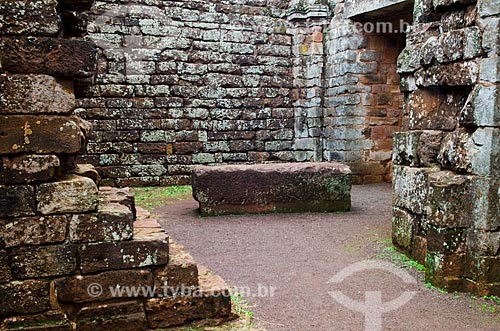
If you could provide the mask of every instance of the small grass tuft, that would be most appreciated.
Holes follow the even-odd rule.
[[[191,196],[192,192],[192,188],[188,184],[188,186],[155,187],[135,187],[131,189],[134,194],[137,205],[146,209],[150,211],[156,207],[166,204],[168,204],[169,200],[180,200],[185,199]]]

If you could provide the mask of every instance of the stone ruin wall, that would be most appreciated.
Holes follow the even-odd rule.
[[[413,25],[407,36],[407,46],[398,58],[398,71],[402,76],[401,86],[405,96],[402,132],[394,135],[394,185],[393,242],[427,267],[426,277],[432,284],[449,290],[468,291],[483,295],[500,293],[500,249],[499,186],[500,136],[498,116],[500,109],[500,62],[498,57],[500,49],[500,2],[496,0],[463,1],[437,0],[421,0],[416,2]]]
[[[392,133],[399,130],[402,96],[397,85],[396,56],[402,48],[400,35],[394,41],[374,35],[365,37],[362,44],[346,44],[347,36],[336,35],[339,19],[331,21],[335,8],[334,2],[294,1],[184,1],[136,1],[120,5],[113,1],[100,1],[94,6],[90,37],[101,49],[96,82],[88,88],[77,90],[79,114],[92,123],[94,128],[85,154],[78,161],[93,164],[98,167],[106,184],[121,186],[134,185],[173,185],[189,183],[191,171],[195,165],[209,164],[299,161],[338,161],[348,163],[353,168],[355,183],[391,181]],[[389,50],[373,50],[381,45]]]
[[[135,185],[168,185],[189,184],[193,165],[240,162],[289,161],[294,159],[293,146],[292,68],[290,59],[291,37],[283,20],[288,5],[286,1],[134,1],[122,6],[116,1],[98,1],[94,7],[90,37],[102,50],[99,57],[98,72],[95,84],[79,93],[79,113],[95,126],[86,153],[80,160],[99,166],[105,183],[122,186]]]
[[[0,64],[0,330],[100,330],[121,329],[134,331],[163,328],[197,319],[230,317],[231,303],[227,287],[211,274],[198,272],[197,264],[177,245],[173,244],[157,222],[135,208],[133,198],[126,189],[98,188],[99,175],[92,167],[75,164],[76,157],[85,148],[90,132],[90,125],[74,114],[76,103],[73,87],[90,82],[95,71],[97,50],[94,44],[76,37],[85,32],[77,22],[90,7],[91,2],[43,0],[32,1],[12,0],[0,3]],[[155,286],[158,292],[130,297],[115,297],[109,288],[118,286]],[[192,292],[174,296],[163,285],[174,287],[182,286]]]

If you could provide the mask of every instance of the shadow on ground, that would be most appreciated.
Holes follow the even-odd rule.
[[[342,269],[358,261],[380,258],[380,243],[389,241],[391,228],[391,187],[388,183],[353,187],[352,195],[353,205],[352,212],[341,214],[281,214],[230,216],[200,218],[196,212],[197,204],[192,198],[154,209],[155,214],[170,235],[186,247],[197,261],[209,267],[224,278],[232,286],[251,291],[248,301],[252,305],[257,325],[269,331],[292,331],[365,330],[364,314],[350,310],[335,302],[328,292],[337,290],[358,301],[364,301],[366,291],[380,291],[384,302],[399,297],[403,291],[416,291],[416,295],[409,303],[398,309],[383,315],[383,330],[478,330],[487,331],[500,330],[500,315],[485,311],[466,295],[445,294],[426,287],[421,277],[415,270],[411,271],[413,277],[419,278],[417,285],[405,285],[398,277],[382,271],[367,271],[353,275],[340,284],[327,284],[328,280]]]

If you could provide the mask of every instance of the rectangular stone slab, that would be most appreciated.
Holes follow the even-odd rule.
[[[349,211],[351,207],[351,173],[349,167],[339,163],[330,162],[326,163],[285,163],[246,165],[206,166],[196,167],[193,172],[193,196],[199,202],[201,214],[205,216],[228,214],[282,212],[326,212]]]

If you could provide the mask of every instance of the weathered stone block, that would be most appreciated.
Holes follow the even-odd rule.
[[[450,228],[469,227],[472,223],[472,216],[474,204],[473,199],[474,194],[473,181],[473,177],[469,176],[457,175],[448,171],[434,173],[429,175],[429,184],[427,204],[426,208],[427,212],[427,221],[431,224],[441,228]]]
[[[12,277],[8,259],[8,254],[6,251],[0,250],[0,283],[5,283],[10,281]]]
[[[84,274],[89,273],[106,270],[135,268],[158,265],[164,265],[168,263],[169,257],[169,247],[168,240],[141,241],[137,240],[112,243],[99,243],[82,245],[79,250],[81,272]]]
[[[9,35],[19,35],[23,34],[36,35],[56,35],[59,30],[59,18],[57,10],[58,3],[57,0],[35,0],[31,1],[19,0],[11,0],[0,2],[0,17],[4,18],[0,26],[0,34]]]
[[[474,208],[471,216],[473,220],[475,229],[487,231],[492,231],[498,229],[500,226],[500,219],[498,216],[500,212],[500,181],[497,180],[490,177],[476,177],[474,183],[474,194],[471,198],[474,204]]]
[[[409,112],[409,125],[412,130],[452,130],[457,126],[459,115],[466,102],[467,94],[455,89],[444,92],[442,88],[429,88],[427,89],[419,89],[411,93],[407,102],[407,108]]]
[[[425,69],[420,69],[415,72],[416,86],[427,87],[446,85],[451,86],[468,86],[473,85],[478,81],[479,68],[478,64],[472,60],[467,62],[457,62],[449,64],[437,64]]]
[[[187,288],[192,287],[196,287],[199,285],[198,278],[198,269],[196,263],[189,253],[187,253],[181,245],[171,242],[170,245],[170,254],[168,266],[158,268],[154,272],[154,277],[155,287],[162,290],[164,294],[167,287],[167,292],[174,291],[183,287]]]
[[[92,42],[70,39],[63,39],[44,37],[5,37],[0,39],[0,59],[3,69],[12,73],[45,74],[56,77],[75,78],[83,78],[93,76],[95,72],[97,48]]]
[[[453,132],[446,134],[443,140],[438,157],[438,161],[444,169],[449,169],[457,172],[464,173],[470,172],[472,168],[470,157],[468,151],[471,137],[470,133],[463,129],[460,129]]]
[[[53,215],[51,216],[42,216],[19,218],[13,219],[15,220],[4,221],[4,226],[5,230],[0,233],[0,242],[3,242],[6,248],[27,245],[37,245],[63,242],[66,237],[66,230],[68,222],[68,215]]]
[[[11,266],[13,276],[18,279],[56,276],[70,274],[76,271],[77,265],[76,250],[74,246],[68,245],[57,245],[53,246],[18,247],[13,249],[10,254]]]
[[[71,331],[73,330],[66,314],[61,311],[56,310],[52,310],[44,313],[33,315],[20,315],[6,318],[0,326],[1,330],[12,331],[26,329],[24,330],[43,331]]]
[[[141,303],[136,301],[129,301],[127,302],[106,304],[94,306],[82,307],[76,315],[76,331],[114,330],[148,331],[144,309]]]
[[[398,66],[397,71],[399,73],[410,73],[415,71],[421,68],[419,56],[419,48],[414,45],[407,45],[407,47],[402,51],[398,57],[397,62]]]
[[[394,166],[393,171],[393,189],[394,193],[393,198],[393,205],[397,207],[404,208],[413,213],[420,215],[424,214],[427,200],[428,182],[428,176],[434,172],[440,171],[438,168],[413,168],[405,166]]]
[[[393,207],[392,224],[392,239],[394,244],[406,251],[411,251],[412,245],[414,223],[417,221],[414,216],[407,211],[397,207]]]
[[[234,213],[285,212],[330,211],[348,211],[350,207],[350,194],[351,184],[350,171],[348,167],[339,163],[331,162],[332,163],[274,164],[222,166],[212,167],[197,167],[193,172],[193,195],[200,204],[200,210],[203,215],[212,215]]]
[[[64,114],[71,114],[75,108],[75,97],[73,91],[73,87],[71,82],[58,82],[55,78],[45,75],[0,75],[0,113],[7,114],[39,114],[43,113]]]
[[[2,166],[0,174],[0,181],[7,184],[16,184],[29,183],[39,181],[48,181],[52,179],[60,173],[60,161],[58,157],[54,155],[22,155],[24,156],[12,157],[2,157]]]
[[[11,282],[6,284],[0,285],[0,316],[3,316],[15,314],[31,314],[41,312],[50,309],[50,299],[49,295],[50,291],[50,282],[45,280],[28,280],[24,281],[19,281]]]
[[[500,126],[500,88],[496,85],[477,85],[470,94],[467,102],[461,112],[460,117],[460,123],[465,125],[486,126]]]
[[[133,231],[133,225],[134,217],[132,211],[127,207],[123,205],[115,203],[108,203],[106,204],[100,204],[98,210],[98,214],[86,214],[74,215],[71,220],[69,230],[69,234],[71,242],[78,242],[82,243],[87,242],[112,241],[122,241],[132,239]]]
[[[500,57],[496,56],[497,57],[490,57],[480,60],[480,80],[493,83],[500,83]]]
[[[466,247],[467,232],[466,228],[442,228],[430,225],[428,230],[427,239],[427,245],[428,251],[435,253],[441,253],[446,255],[455,254],[460,254],[465,253]]]
[[[125,206],[131,210],[134,216],[136,214],[135,201],[133,194],[130,192],[129,188],[121,188],[121,189],[110,187],[103,186],[99,188],[99,199],[102,204],[111,203],[117,203]]]
[[[190,294],[149,299],[145,303],[146,314],[148,321],[148,326],[153,329],[166,327],[183,324],[188,321],[194,319],[219,318],[227,318],[231,317],[231,302],[230,295],[227,284],[218,276],[206,269],[200,269],[200,289]]]
[[[469,228],[467,232],[467,248],[469,252],[473,252],[475,255],[482,256],[497,256],[500,250],[500,231],[487,231],[473,228]]]
[[[466,263],[466,259],[465,254],[451,254],[447,255],[442,253],[429,251],[427,255],[426,264],[427,268],[426,273],[426,281],[431,282],[435,286],[443,287],[446,286],[445,279],[449,277],[463,277],[464,273],[463,273]]]
[[[500,14],[500,1],[498,0],[479,0],[478,3],[478,14],[482,17],[486,17]]]
[[[69,303],[81,303],[99,301],[103,301],[120,297],[120,290],[126,287],[139,289],[141,287],[148,288],[154,285],[152,273],[147,270],[114,270],[93,275],[75,276],[68,277],[55,280],[54,282],[57,293],[57,298],[60,302]],[[145,297],[152,296],[147,293],[138,293],[136,297]],[[126,298],[135,296],[123,292],[121,297]],[[94,284],[98,284],[100,286],[90,287]]]
[[[96,210],[98,202],[98,190],[96,185],[91,179],[72,175],[60,181],[51,183],[45,183],[38,186],[37,193],[37,197],[38,211],[44,215],[62,213],[82,213]]]
[[[497,33],[500,28],[500,18],[486,18],[488,19],[479,20],[479,25],[480,23],[483,30],[482,47],[485,52],[486,52],[491,56],[500,54],[500,35]]]
[[[33,186],[21,185],[14,185],[10,186],[0,185],[0,217],[14,217],[34,215],[36,210],[35,195],[35,191]]]
[[[393,134],[393,160],[394,164],[399,165],[416,166],[431,167],[438,164],[437,159],[444,134],[442,131],[424,131],[397,132]]]
[[[77,117],[13,115],[11,116],[0,116],[0,154],[36,153],[41,154],[55,153],[74,154],[80,152],[84,144],[85,137],[86,123]]]

